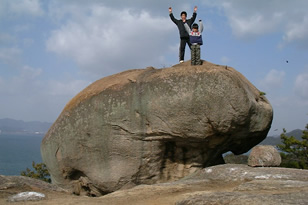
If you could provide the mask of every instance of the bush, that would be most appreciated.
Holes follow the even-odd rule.
[[[306,126],[306,130],[303,131],[303,135],[301,137],[302,140],[298,140],[293,136],[288,137],[286,134],[286,130],[284,129],[283,128],[283,132],[280,136],[283,144],[279,144],[278,147],[282,152],[281,151],[282,162],[280,166],[285,167],[291,168],[308,169],[308,133],[307,128],[308,130],[308,123]]]
[[[33,171],[28,168],[24,171],[21,172],[21,176],[25,176],[33,178],[42,180],[46,182],[51,182],[50,175],[45,164],[44,163],[40,163],[36,164],[33,160],[32,165],[32,166],[34,169]]]

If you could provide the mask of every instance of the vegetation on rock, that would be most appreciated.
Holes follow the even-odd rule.
[[[264,92],[260,91],[260,96],[265,96],[267,94]]]
[[[306,130],[304,130],[300,140],[297,139],[293,136],[288,137],[286,134],[286,130],[284,129],[282,134],[281,135],[282,144],[278,145],[278,147],[281,152],[282,161],[281,166],[284,167],[293,168],[308,169],[308,123],[306,126]]]
[[[25,176],[33,178],[42,180],[46,182],[51,182],[50,175],[45,164],[43,163],[38,163],[36,164],[33,160],[32,165],[32,166],[34,170],[32,170],[28,168],[24,171],[21,172],[21,176]]]

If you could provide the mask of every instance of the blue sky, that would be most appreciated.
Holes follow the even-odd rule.
[[[203,19],[205,26],[203,35],[202,58],[213,63],[231,66],[238,70],[259,89],[265,93],[274,109],[274,119],[270,135],[279,135],[283,128],[290,130],[304,127],[308,122],[308,15],[308,1],[300,0],[230,0],[208,0],[198,1],[176,0],[158,0],[154,1],[136,0],[127,1],[121,0],[106,1],[94,0],[0,0],[0,118],[12,118],[27,121],[55,121],[67,102],[79,92],[94,81],[106,76],[126,70],[151,66],[158,68],[167,67],[178,63],[179,38],[177,28],[169,19],[168,7],[172,6],[175,17],[179,18],[180,12],[185,9],[191,17],[194,5],[198,6],[197,19]],[[185,60],[190,59],[190,51],[186,50]]]

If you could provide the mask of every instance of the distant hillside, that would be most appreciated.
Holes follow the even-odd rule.
[[[52,124],[53,123],[35,121],[29,122],[25,122],[21,120],[17,120],[6,118],[4,119],[0,119],[0,133],[3,134],[45,134],[51,126]]]
[[[272,136],[268,136],[265,140],[260,143],[260,144],[265,145],[276,145],[281,144],[281,142],[280,135],[276,137]],[[288,136],[293,136],[297,139],[301,140],[301,137],[303,133],[303,130],[299,129],[294,129],[296,130],[291,131],[285,134]]]

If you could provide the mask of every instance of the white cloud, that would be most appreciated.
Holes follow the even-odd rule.
[[[298,22],[294,22],[291,24],[289,24],[286,32],[283,37],[283,40],[285,44],[288,43],[292,43],[292,42],[296,43],[297,46],[303,48],[308,48],[308,15],[306,16],[304,16],[303,19],[299,20]]]
[[[22,42],[24,46],[29,46],[33,45],[34,41],[35,43],[34,39],[28,38],[24,38]]]
[[[271,104],[272,104],[274,111],[274,117],[271,130],[269,134],[270,135],[278,135],[282,133],[283,128],[287,129],[287,131],[291,131],[295,129],[303,129],[308,122],[308,118],[307,103],[306,104],[301,101],[300,101],[294,96],[280,96],[268,95],[267,97]]]
[[[273,89],[281,87],[283,84],[284,79],[285,77],[285,73],[284,71],[280,71],[273,69],[272,69],[265,77],[262,81],[261,79],[260,87],[263,89]]]
[[[222,6],[228,19],[233,32],[237,37],[244,38],[253,38],[257,36],[275,31],[281,22],[283,16],[280,10],[270,10],[271,4],[267,2],[261,1],[252,1],[250,0],[246,1],[240,0],[238,1],[234,1],[230,2],[230,1],[222,3]]]
[[[5,86],[4,88],[0,89],[0,92],[5,93],[9,95],[25,96],[32,97],[27,95],[30,95],[28,94],[35,93],[41,89],[41,86],[39,81],[38,80],[42,72],[42,69],[38,68],[33,68],[29,66],[23,66],[22,68],[18,69],[18,74],[5,80],[4,82]]]
[[[307,29],[308,23],[308,15],[307,11],[308,5],[308,1],[298,0],[289,1],[273,0],[269,1],[265,0],[240,0],[232,1],[226,0],[216,1],[217,2],[207,1],[203,2],[205,5],[220,8],[226,16],[228,20],[233,33],[237,37],[243,39],[254,39],[262,35],[277,32],[282,32],[281,40],[283,45],[293,43],[301,47],[308,48],[308,33]]]
[[[86,8],[90,8],[94,6],[100,7],[103,6],[109,8],[110,12],[116,12],[119,10],[128,9],[135,13],[139,13],[142,10],[151,13],[151,16],[155,17],[160,16],[164,16],[168,15],[168,9],[171,5],[173,7],[175,14],[179,16],[182,10],[187,10],[189,16],[193,11],[193,5],[186,0],[177,0],[176,2],[172,0],[157,0],[153,1],[135,0],[126,1],[122,0],[103,1],[101,0],[86,0],[88,1],[80,0],[54,0],[49,3],[49,11],[53,17],[58,17],[62,18],[65,16],[73,16],[78,13],[71,12],[74,10],[76,12]]]
[[[0,43],[1,45],[8,44],[12,43],[16,41],[16,38],[11,35],[7,33],[0,33]]]
[[[27,24],[19,24],[15,25],[12,25],[12,30],[17,33],[20,33],[31,30],[31,25]]]
[[[171,5],[174,10],[175,16],[180,17],[180,12],[187,9],[188,15],[192,15],[193,11],[193,6],[188,3],[184,0],[179,0],[175,2],[171,0],[158,0],[154,1],[134,0],[129,1],[117,0],[108,1],[94,0],[86,0],[88,1],[80,0],[53,0],[48,3],[48,14],[51,20],[55,22],[60,25],[66,23],[72,19],[77,22],[83,19],[85,14],[91,15],[93,8],[107,8],[108,12],[112,14],[111,16],[107,16],[101,21],[113,21],[113,16],[118,16],[124,14],[118,11],[128,10],[132,14],[139,14],[142,12],[146,12],[154,19],[158,17],[164,16],[168,18],[168,9]],[[207,23],[206,26],[210,26]]]
[[[0,61],[7,64],[16,64],[16,60],[17,62],[19,58],[22,53],[22,50],[18,48],[14,47],[7,48],[5,47],[0,47]]]
[[[273,92],[267,96],[274,109],[274,118],[272,126],[272,130],[270,131],[270,135],[281,134],[282,128],[286,128],[289,131],[296,129],[303,129],[308,121],[308,112],[307,108],[308,104],[308,72],[304,72],[306,73],[299,74],[296,78],[293,89],[294,93],[290,94],[284,89],[283,93],[279,92]],[[280,76],[284,74],[277,72],[272,72],[272,76],[277,75],[278,80]],[[280,132],[274,132],[277,128]]]
[[[24,66],[21,70],[21,76],[20,76],[21,78],[29,80],[34,79],[41,75],[42,71],[43,70],[39,68],[37,69],[33,68],[29,66]]]
[[[2,105],[2,109],[0,109],[0,116],[26,120],[33,120],[48,121],[55,120],[62,110],[67,102],[79,92],[86,87],[90,83],[87,81],[67,78],[54,80],[52,79],[46,80],[43,75],[43,69],[39,68],[35,68],[28,66],[24,66],[18,70],[18,74],[12,77],[6,78],[5,79],[0,77],[0,96],[6,96],[4,97],[0,97],[0,104]]]
[[[9,0],[1,0],[6,3],[8,11],[7,12],[13,13],[19,15],[26,15],[39,16],[44,14],[43,9],[42,9],[40,4],[40,0],[13,0],[15,1]]]
[[[49,82],[49,94],[55,96],[74,96],[88,86],[90,83],[84,80],[73,80],[62,82],[53,80]]]
[[[28,66],[23,66],[19,71],[18,75],[12,77],[12,78],[5,81],[9,89],[7,89],[11,94],[31,97],[35,99],[38,98],[35,96],[43,96],[46,94],[51,97],[52,96],[67,96],[72,97],[85,88],[90,82],[83,80],[73,79],[55,80],[51,79],[47,81],[43,80],[42,75],[44,71],[40,68],[35,68]],[[6,90],[4,89],[2,92]]]
[[[159,61],[167,50],[168,37],[172,36],[168,33],[174,28],[168,17],[154,17],[144,10],[139,13],[132,13],[129,9],[117,10],[111,9],[107,7],[97,5],[83,10],[79,7],[72,10],[79,10],[78,15],[72,16],[70,20],[60,28],[53,31],[46,44],[48,50],[56,53],[59,55],[68,57],[72,59],[85,71],[90,72],[95,75],[100,74],[113,73],[123,69],[143,67],[151,65],[158,65],[164,63]]]
[[[305,73],[298,75],[295,81],[294,89],[296,94],[302,99],[306,101],[307,103],[308,101],[308,73]]]

